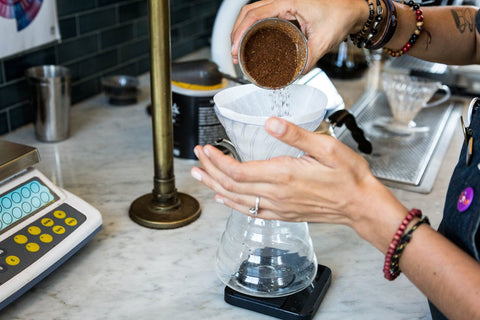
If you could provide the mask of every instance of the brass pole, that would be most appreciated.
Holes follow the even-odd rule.
[[[151,67],[150,76],[152,111],[153,148],[154,158],[154,187],[151,193],[143,195],[132,203],[129,213],[131,219],[141,225],[152,228],[163,229],[177,228],[192,222],[200,216],[200,206],[197,200],[186,194],[177,192],[175,186],[173,152],[173,140],[171,74],[170,31],[170,19],[169,0],[149,0],[150,59]]]

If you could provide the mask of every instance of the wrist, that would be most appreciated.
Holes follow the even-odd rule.
[[[357,15],[351,20],[355,22],[352,27],[349,33],[350,34],[356,34],[361,32],[366,22],[369,18],[371,14],[370,9],[369,2],[364,0],[360,0],[355,2],[357,5],[357,9],[353,11]]]
[[[362,189],[365,191],[359,194],[358,201],[352,202],[352,206],[349,210],[356,213],[352,214],[354,220],[351,226],[357,233],[361,237],[383,253],[387,251],[393,235],[409,210],[395,197],[391,191],[372,175],[364,182]]]
[[[399,262],[406,245],[410,242],[413,232],[421,225],[425,223],[430,225],[428,217],[422,217],[422,213],[419,209],[415,209],[410,210],[400,225],[393,237],[385,256],[385,260],[383,270],[384,276],[386,279],[391,281],[396,279],[401,272]]]

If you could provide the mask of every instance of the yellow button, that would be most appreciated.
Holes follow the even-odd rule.
[[[53,241],[53,237],[49,234],[41,234],[39,238],[41,242],[45,243],[49,243]]]
[[[39,227],[35,226],[31,226],[28,228],[28,232],[33,235],[39,235],[41,233],[41,229]]]
[[[28,238],[26,236],[19,234],[14,237],[14,241],[19,244],[25,244],[28,240]]]
[[[38,244],[36,243],[27,243],[26,245],[26,249],[30,252],[37,252],[40,248]]]
[[[65,228],[62,226],[54,226],[52,229],[54,233],[58,234],[62,234],[65,233]]]
[[[41,220],[41,224],[47,227],[49,227],[53,226],[54,222],[52,219],[48,218],[44,218]]]
[[[64,211],[60,210],[56,210],[56,212],[55,210],[53,214],[56,218],[60,219],[64,219],[66,217],[66,213]]]
[[[65,219],[65,223],[69,226],[73,226],[77,225],[77,220],[74,218],[70,217]]]
[[[20,259],[16,256],[10,255],[12,256],[7,256],[5,260],[5,262],[9,265],[14,266],[19,264],[20,263]]]

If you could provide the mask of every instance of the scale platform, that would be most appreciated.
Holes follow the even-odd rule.
[[[465,102],[452,100],[438,106],[423,109],[414,119],[419,127],[429,126],[428,132],[418,132],[407,135],[398,135],[389,133],[382,128],[375,126],[375,120],[381,117],[391,117],[388,101],[383,91],[376,91],[372,90],[365,93],[362,97],[350,110],[355,117],[358,124],[363,130],[372,143],[373,149],[372,154],[364,155],[369,164],[373,174],[388,186],[421,193],[427,193],[431,192],[437,174],[454,132],[460,122],[460,116]],[[339,140],[356,150],[356,143],[352,138],[343,128],[336,133]]]
[[[318,265],[317,273],[311,284],[306,288],[301,291],[291,295],[274,298],[263,298],[247,295],[236,291],[227,286],[225,287],[224,296],[225,301],[230,304],[238,307],[264,314],[283,320],[312,320],[320,305],[330,285],[332,277],[332,273],[331,269],[323,265]]]
[[[0,311],[52,272],[88,242],[102,228],[102,219],[99,211],[83,200],[69,192],[55,185],[38,170],[31,167],[40,161],[37,149],[32,147],[5,141],[0,141],[0,298]]]

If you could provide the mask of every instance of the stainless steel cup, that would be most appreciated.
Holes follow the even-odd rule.
[[[34,110],[34,122],[35,132],[37,139],[47,142],[54,142],[63,140],[68,138],[70,134],[70,119],[71,97],[71,73],[69,69],[62,66],[50,65],[38,66],[27,69],[25,74],[31,89],[31,97]]]

